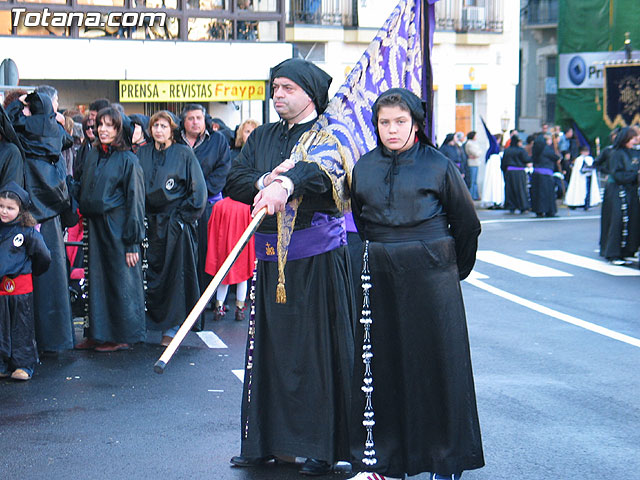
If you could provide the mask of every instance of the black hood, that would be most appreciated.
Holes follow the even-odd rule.
[[[332,81],[332,77],[314,64],[305,60],[299,59],[287,59],[271,69],[270,76],[271,83],[273,83],[274,79],[280,77],[288,78],[293,81],[303,89],[312,100],[319,115],[324,112],[329,102],[328,91]]]
[[[378,120],[379,104],[382,98],[392,95],[398,95],[409,108],[413,121],[418,126],[417,135],[419,139],[422,143],[434,146],[425,132],[426,126],[426,105],[419,97],[407,89],[401,88],[392,88],[382,93],[375,102],[372,107],[372,121],[378,140],[378,145],[381,145],[378,130]]]

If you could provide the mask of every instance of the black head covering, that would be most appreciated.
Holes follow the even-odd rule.
[[[328,91],[332,81],[332,77],[314,64],[305,60],[295,58],[286,60],[272,68],[270,74],[270,81],[273,82],[275,78],[284,77],[293,81],[302,88],[313,101],[318,114],[322,114],[325,110],[329,102]]]
[[[4,140],[17,146],[20,152],[23,159],[25,158],[24,150],[21,142],[15,131],[11,122],[5,110],[0,103],[0,136]]]
[[[130,114],[129,117],[131,124],[138,125],[142,127],[143,135],[148,143],[151,139],[151,138],[148,132],[149,122],[150,118],[146,115],[140,114]],[[133,130],[133,125],[131,129]]]
[[[627,138],[628,132],[634,127],[623,127],[618,133],[615,140],[614,144],[614,148],[619,149],[625,148],[625,144],[628,142],[630,137],[625,139],[626,136]]]
[[[521,141],[521,140],[518,135],[514,135],[511,137],[510,146],[513,147],[517,147],[519,142]]]
[[[441,145],[440,149],[441,148],[446,145],[447,145],[452,141],[454,140],[455,136],[455,134],[454,133],[450,133],[446,135],[445,139]]]
[[[418,126],[417,135],[420,141],[429,145],[434,146],[425,132],[426,126],[426,105],[419,97],[409,90],[402,88],[392,88],[382,93],[375,102],[372,107],[372,120],[378,139],[378,144],[380,141],[378,131],[378,114],[381,100],[391,95],[396,95],[400,97],[409,109],[414,123]]]
[[[0,193],[7,192],[11,192],[18,196],[22,204],[22,206],[25,210],[29,208],[30,204],[30,197],[27,191],[26,191],[21,187],[14,181],[11,181],[6,184],[0,188]]]
[[[60,155],[62,148],[62,139],[61,126],[56,120],[56,116],[49,96],[41,93],[32,92],[28,94],[25,100],[29,107],[31,115],[25,118],[24,123],[24,134],[20,136],[22,144],[27,155],[35,155],[55,158]]]

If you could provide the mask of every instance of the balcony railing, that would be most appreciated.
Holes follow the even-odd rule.
[[[441,0],[435,4],[436,28],[438,30],[453,31],[461,33],[474,32],[484,32],[501,33],[503,30],[503,0],[477,0],[473,1],[463,0]]]
[[[347,27],[354,25],[354,0],[290,0],[289,5],[288,24],[295,24],[320,25],[334,25]]]
[[[557,24],[558,20],[558,0],[529,0],[526,10],[526,17],[528,25],[542,25]]]

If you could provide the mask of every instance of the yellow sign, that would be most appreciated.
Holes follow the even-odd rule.
[[[119,102],[203,102],[257,100],[265,100],[265,81],[154,81],[120,80],[119,85]]]

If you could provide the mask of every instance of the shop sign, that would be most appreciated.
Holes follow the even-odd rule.
[[[128,102],[215,102],[253,100],[265,100],[265,81],[259,81],[159,81],[121,80],[119,84],[119,101],[123,103]]]

